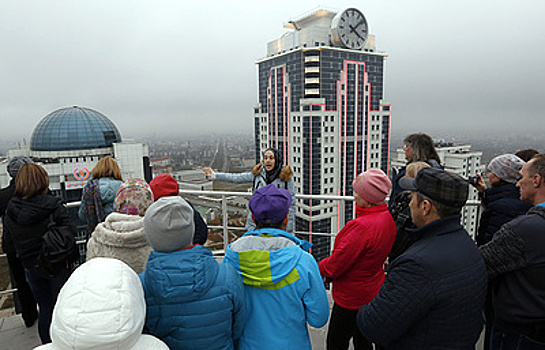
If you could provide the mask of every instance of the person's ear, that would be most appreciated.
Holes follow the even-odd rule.
[[[431,211],[433,206],[431,202],[429,200],[425,199],[419,204],[422,206],[423,215],[429,215],[429,214]]]
[[[284,231],[287,227],[287,226],[289,219],[289,213],[283,220],[281,226]]]
[[[542,177],[541,175],[537,173],[533,175],[533,179],[532,177],[534,187],[537,188],[543,185],[544,183],[543,175]]]

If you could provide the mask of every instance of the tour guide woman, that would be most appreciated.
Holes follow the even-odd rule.
[[[233,174],[229,173],[217,173],[208,167],[204,167],[203,170],[207,178],[234,183],[248,183],[253,182],[253,186],[252,190],[254,191],[269,184],[273,184],[279,188],[283,188],[289,191],[292,198],[292,202],[288,214],[289,220],[287,226],[286,231],[290,232],[294,232],[295,208],[295,191],[293,177],[293,173],[290,167],[282,165],[282,156],[281,152],[273,148],[268,148],[263,154],[263,161],[255,166],[251,172]],[[255,224],[249,212],[246,223],[245,230],[251,230],[255,228]]]

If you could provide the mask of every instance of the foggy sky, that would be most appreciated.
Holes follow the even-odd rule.
[[[0,0],[0,128],[3,140],[29,138],[38,121],[53,110],[74,105],[89,107],[104,113],[117,125],[124,137],[135,138],[148,135],[182,135],[240,130],[248,133],[253,131],[252,109],[257,102],[257,72],[255,61],[265,56],[267,44],[287,31],[282,25],[318,7],[339,11],[348,6],[356,6],[366,15],[371,33],[376,35],[377,50],[389,53],[385,68],[385,100],[392,103],[393,131],[478,130],[542,132],[545,103],[545,39],[544,2],[539,0],[495,1],[372,0],[364,1],[332,1],[320,4],[307,0],[246,1],[106,0],[20,0],[16,1]]]

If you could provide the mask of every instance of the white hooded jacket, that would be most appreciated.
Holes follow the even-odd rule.
[[[85,350],[89,349],[116,350],[122,349],[131,350],[167,350],[168,348],[162,341],[150,335],[141,335],[145,320],[146,307],[142,285],[139,278],[131,268],[119,260],[106,258],[96,258],[77,268],[61,290],[54,311],[50,330],[52,343],[40,346],[34,349],[45,350]]]

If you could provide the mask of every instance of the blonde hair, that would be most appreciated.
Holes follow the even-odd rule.
[[[427,163],[423,162],[416,162],[408,165],[407,164],[406,171],[406,176],[411,178],[415,178],[418,172],[419,171],[423,168],[429,167],[431,166]]]
[[[15,196],[25,199],[29,199],[48,192],[49,180],[48,175],[44,168],[34,163],[26,163],[20,168],[15,180],[15,184],[16,188],[15,192]]]
[[[92,176],[97,179],[102,178],[108,177],[113,178],[117,180],[123,181],[120,168],[116,160],[109,156],[101,159],[92,170]]]

